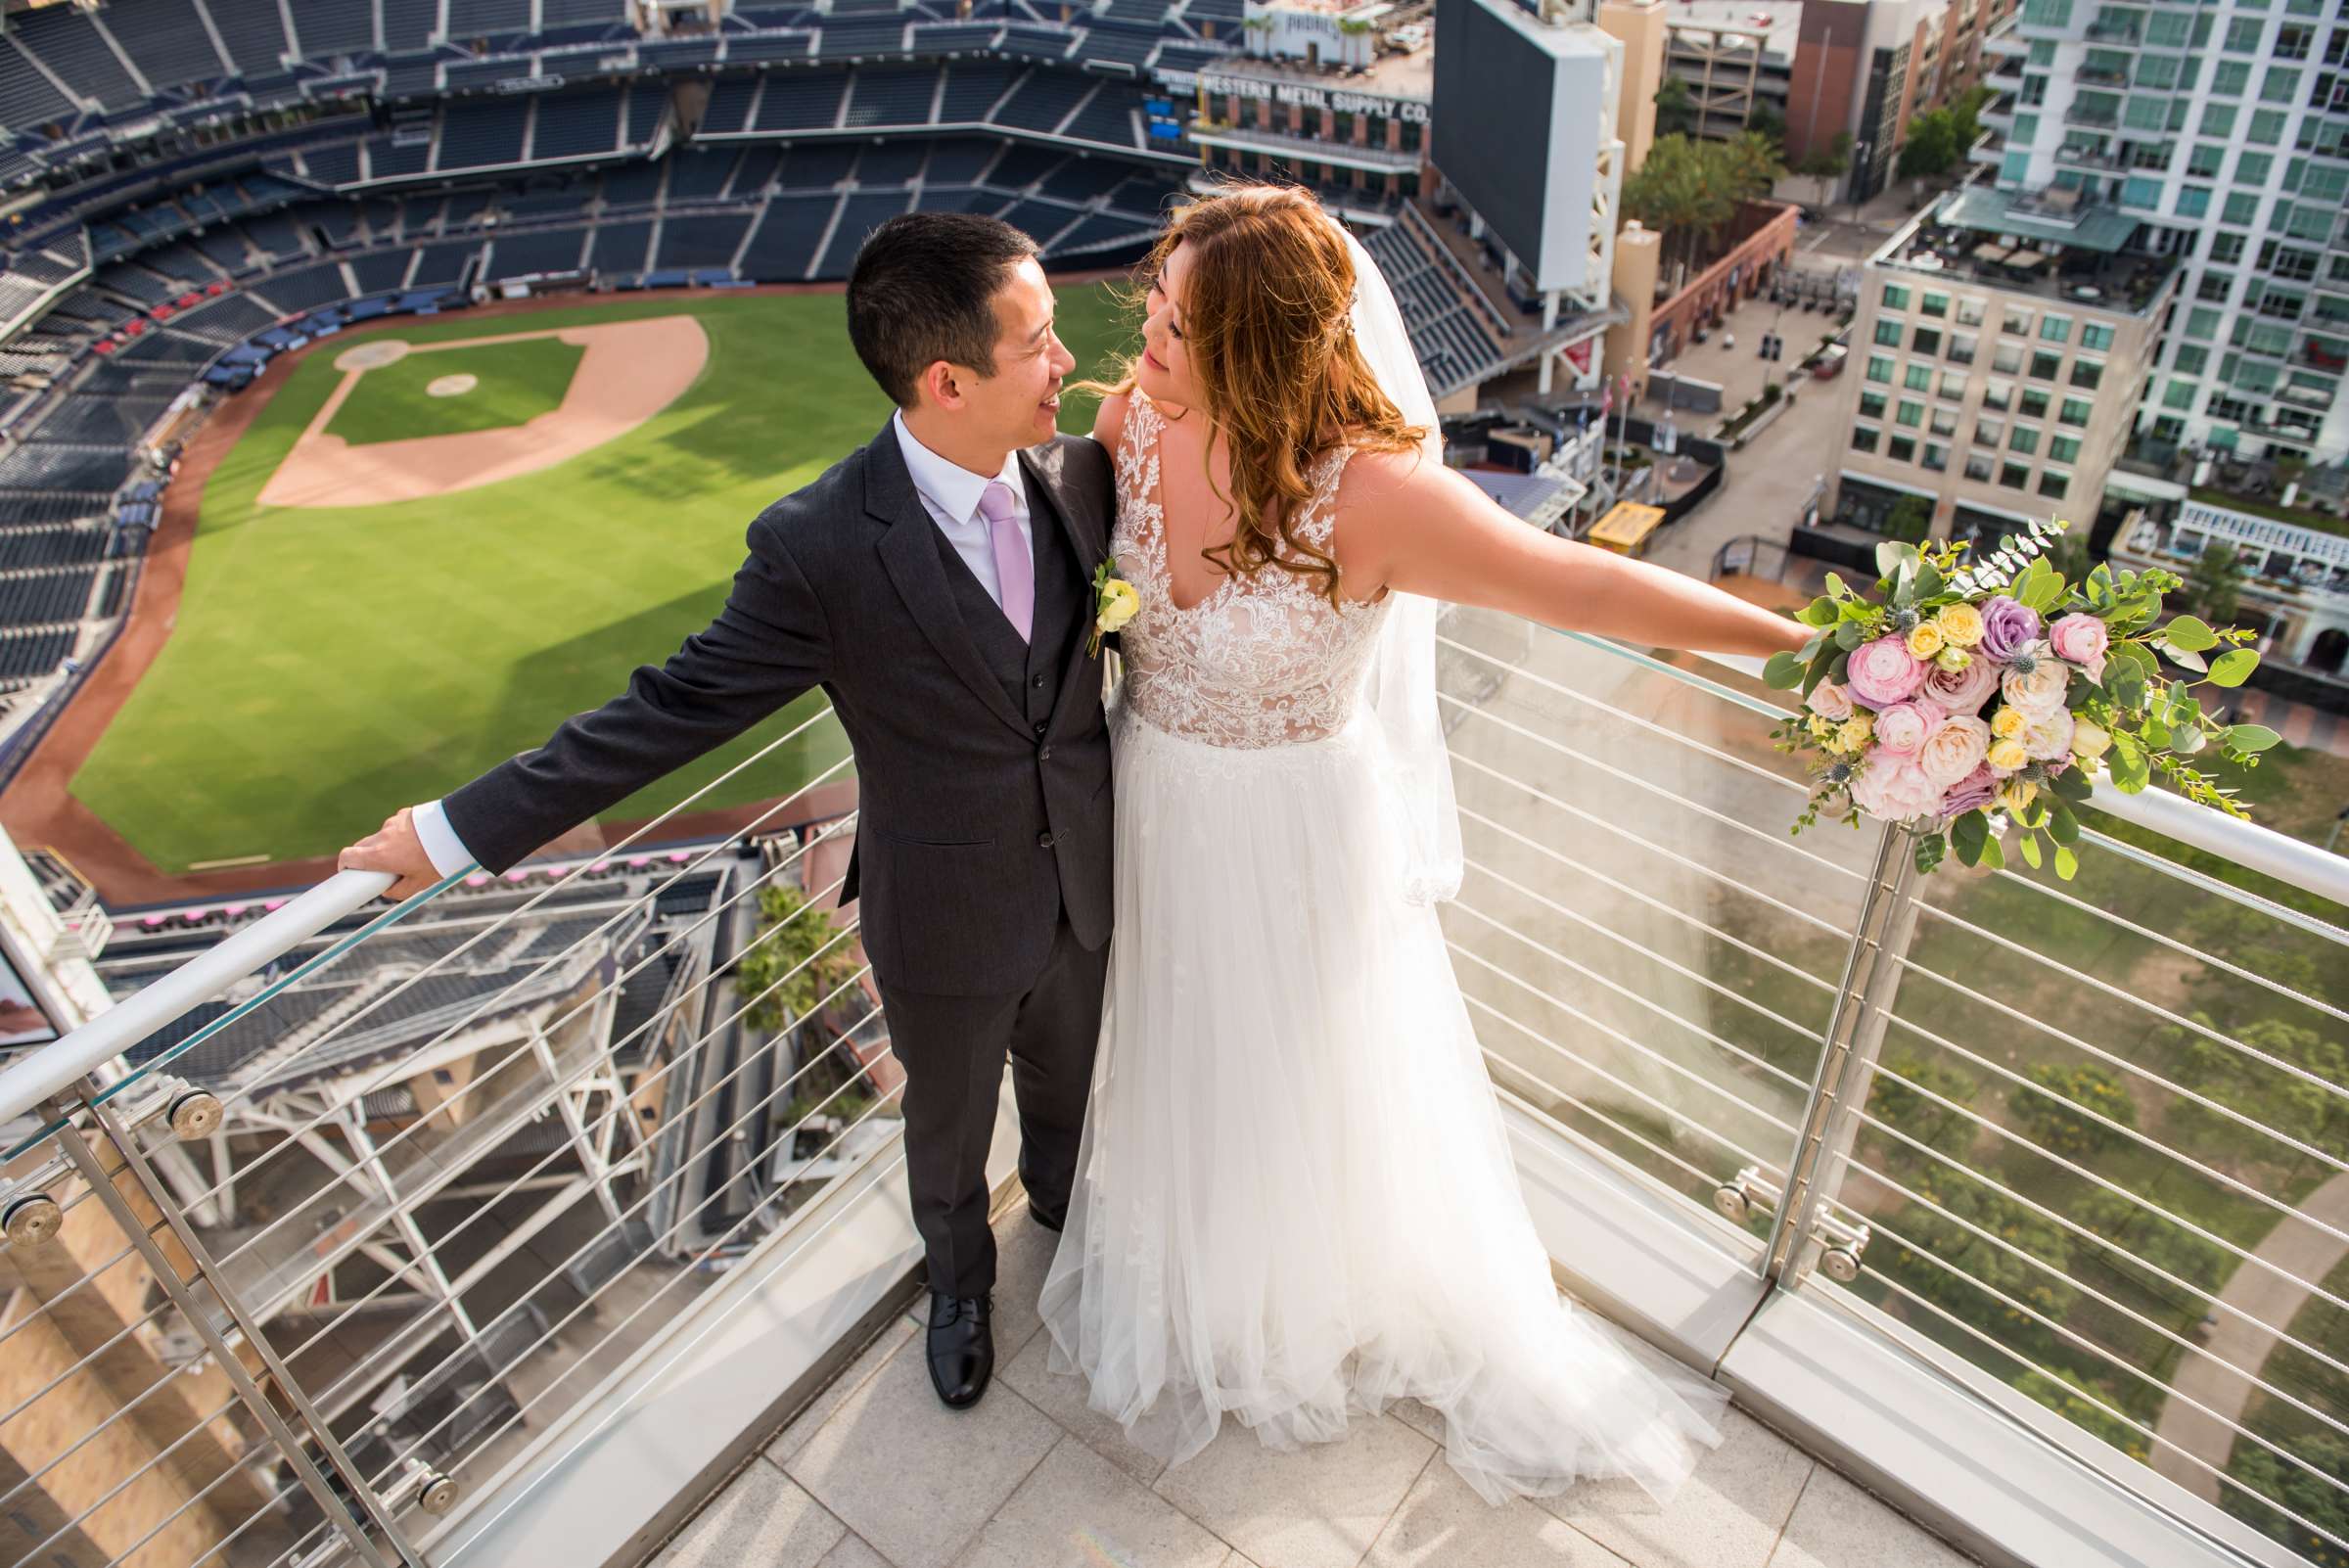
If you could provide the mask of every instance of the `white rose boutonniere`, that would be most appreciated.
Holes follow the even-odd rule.
[[[1087,651],[1088,657],[1098,653],[1102,636],[1117,630],[1132,619],[1139,609],[1138,593],[1131,584],[1117,575],[1114,558],[1101,561],[1092,579],[1096,612]]]

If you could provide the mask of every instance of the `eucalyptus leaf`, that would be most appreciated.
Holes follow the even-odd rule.
[[[2198,652],[2183,649],[2173,642],[2166,642],[2161,645],[2163,654],[2174,663],[2183,668],[2197,671],[2204,671],[2209,668]]]
[[[2229,688],[2239,687],[2258,665],[2259,656],[2253,649],[2235,648],[2224,653],[2210,663],[2209,678],[2212,683]]]
[[[2048,829],[2050,836],[2059,846],[2076,844],[2080,830],[2077,818],[2068,807],[2060,804],[2050,809],[2048,820]]]
[[[2038,832],[2026,827],[2020,834],[2018,845],[2022,857],[2029,867],[2037,871],[2043,865]]]
[[[1946,838],[1940,833],[1920,835],[1916,837],[1913,852],[1915,869],[1921,874],[1931,874],[1943,859],[1947,846]]]
[[[1984,846],[1988,839],[1987,818],[1979,808],[1960,814],[1951,825],[1950,834],[1951,843],[1961,863],[1969,867],[1976,865],[1982,856]]]
[[[2272,728],[2255,724],[2237,724],[2230,727],[2225,733],[2225,743],[2236,751],[2246,753],[2258,753],[2273,747],[2280,741],[2280,735]]]
[[[1993,836],[1986,836],[1979,862],[1993,871],[2004,868],[2005,861],[1999,838]]]
[[[1833,635],[1837,646],[1847,652],[1854,651],[1869,640],[1862,627],[1856,622],[1844,621],[1836,627]]]
[[[1771,655],[1766,662],[1763,673],[1766,684],[1774,689],[1791,689],[1802,680],[1805,665],[1794,653],[1781,650]]]
[[[2204,651],[2216,645],[2218,638],[2208,624],[2197,618],[2189,615],[2183,615],[2173,619],[2164,629],[2167,641],[2171,648],[2191,652]]]
[[[2078,858],[2074,851],[2059,842],[2054,848],[2052,858],[2055,871],[2059,879],[2068,882],[2074,879],[2078,870]]]

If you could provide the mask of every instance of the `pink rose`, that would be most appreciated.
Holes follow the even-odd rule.
[[[1851,653],[1847,669],[1847,691],[1854,701],[1872,709],[1903,701],[1914,693],[1923,680],[1926,667],[1910,652],[1903,637],[1888,634],[1862,645]]]
[[[2021,737],[2026,751],[2035,761],[2050,761],[2068,757],[2076,723],[2074,716],[2068,710],[2058,707],[2044,715],[2034,716]]]
[[[2002,667],[1977,654],[1962,669],[1951,670],[1936,667],[1927,671],[1919,695],[1931,700],[1953,715],[1975,715],[1998,686]]]
[[[1916,755],[1917,765],[1926,777],[1945,790],[1954,787],[1984,763],[1991,738],[1988,723],[1973,715],[1954,715],[1945,719],[1928,734]]]
[[[1853,802],[1865,813],[1881,820],[1900,821],[1936,812],[1945,792],[1922,772],[1909,756],[1877,748],[1868,754],[1864,770],[1849,788]]]
[[[1806,707],[1813,713],[1839,723],[1852,717],[1854,710],[1849,694],[1844,687],[1830,680],[1821,679],[1813,689],[1805,700]]]
[[[1874,722],[1874,733],[1879,747],[1906,754],[1914,754],[1923,743],[1926,737],[1947,715],[1938,705],[1919,698],[1888,705],[1879,712]]]
[[[2050,643],[2056,656],[2084,669],[2092,678],[2100,681],[2109,643],[2109,633],[2104,622],[2095,616],[2083,613],[2073,613],[2057,619],[2050,629]]]

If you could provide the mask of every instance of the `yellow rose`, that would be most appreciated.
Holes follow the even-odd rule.
[[[2009,705],[2001,708],[1994,716],[1990,726],[1994,737],[2001,739],[2019,739],[2028,728],[2029,718],[2021,710]]]
[[[1116,631],[1133,618],[1140,606],[1138,592],[1130,583],[1121,578],[1111,578],[1103,587],[1097,623],[1104,632]]]
[[[1838,727],[1835,722],[1819,715],[1815,714],[1808,716],[1807,727],[1813,739],[1823,743],[1836,733]]]
[[[1987,761],[1997,771],[2011,772],[2024,766],[2029,761],[2028,752],[2020,741],[2012,738],[2001,738],[1993,743],[1987,753]]]
[[[1945,644],[1968,649],[1978,643],[1983,635],[1984,625],[1979,611],[1970,604],[1959,602],[1946,606],[1938,613],[1935,623]]]
[[[2092,761],[2101,757],[2110,747],[2112,738],[2109,732],[2092,720],[2081,718],[2076,722],[2071,742],[2071,749],[2076,756],[2084,760]]]
[[[1911,656],[1920,660],[1933,659],[1943,648],[1943,636],[1933,622],[1925,622],[1920,623],[1908,634],[1907,647]]]
[[[2019,812],[2028,808],[2038,793],[2038,786],[2026,780],[2017,780],[2007,784],[1999,797],[2000,801],[2011,810]]]
[[[1872,719],[1863,713],[1847,720],[1840,727],[1838,738],[1841,749],[1848,753],[1858,753],[1869,743],[1873,736]]]
[[[1941,669],[1953,672],[1963,670],[1972,663],[1972,655],[1963,647],[1947,643],[1935,657],[1934,664]]]

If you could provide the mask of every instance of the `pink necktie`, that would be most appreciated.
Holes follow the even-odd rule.
[[[1016,500],[1012,489],[1000,480],[990,482],[980,499],[980,511],[989,525],[990,547],[998,575],[1000,608],[1025,642],[1031,638],[1034,593],[1033,562],[1018,526]]]

